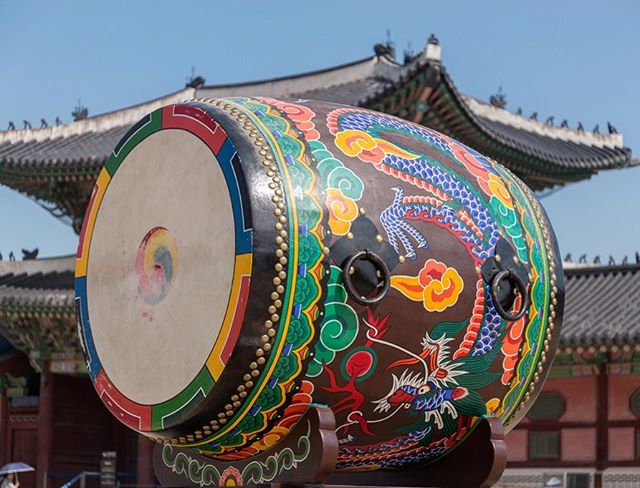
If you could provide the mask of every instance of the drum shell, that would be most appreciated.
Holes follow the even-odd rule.
[[[183,104],[194,118],[208,117],[223,129],[234,148],[245,221],[251,232],[251,281],[235,346],[214,386],[200,402],[171,419],[168,427],[137,429],[158,440],[180,444],[220,459],[245,458],[277,444],[313,400],[333,407],[341,441],[340,467],[349,469],[396,468],[406,464],[433,460],[454,446],[476,423],[470,418],[452,430],[441,417],[462,418],[455,406],[466,398],[482,398],[486,413],[495,413],[510,428],[525,414],[547,375],[558,338],[563,298],[562,276],[554,234],[541,207],[523,183],[495,163],[447,137],[383,114],[318,102],[263,99],[224,99]],[[487,312],[488,281],[481,269],[490,260],[496,270],[505,265],[494,258],[498,239],[514,252],[507,257],[526,271],[535,309],[521,321],[500,321],[501,334],[490,339],[485,351],[476,346],[492,315]],[[346,255],[365,249],[384,255],[391,273],[391,289],[379,303],[366,307],[345,294],[342,267]],[[508,212],[495,226],[496,242],[482,238],[476,254],[455,225],[465,228],[465,237],[487,231],[477,223],[477,204],[485,208],[486,215]],[[449,406],[435,407],[417,397],[421,387],[422,395],[441,396]],[[261,402],[257,389],[266,392],[275,379],[279,397]],[[447,204],[456,217],[453,223],[430,209]],[[388,445],[396,442],[399,454],[387,460]],[[245,431],[231,435],[228,424],[245,425]],[[415,436],[429,427],[433,432],[427,442]],[[480,414],[478,401],[463,408]],[[464,197],[454,197],[453,184],[459,185]],[[356,272],[362,286],[368,271]],[[493,357],[488,363],[464,358]],[[304,338],[297,337],[293,324],[301,328]],[[355,323],[342,343],[339,336]],[[288,378],[276,375],[286,365]],[[261,417],[252,429],[247,419]],[[532,265],[534,248],[541,263]],[[435,176],[420,165],[441,171]],[[414,424],[413,431],[399,432]]]

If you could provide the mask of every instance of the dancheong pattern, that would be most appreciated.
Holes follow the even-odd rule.
[[[199,453],[227,460],[247,458],[273,446],[283,438],[311,402],[312,384],[298,380],[303,372],[303,362],[309,355],[309,346],[315,334],[314,327],[319,312],[317,305],[322,296],[321,281],[323,277],[322,226],[322,210],[316,199],[316,177],[307,164],[306,147],[300,136],[278,110],[257,100],[243,99],[229,99],[230,104],[247,115],[268,142],[285,183],[286,193],[295,197],[287,200],[289,220],[289,250],[288,275],[290,280],[282,297],[282,321],[264,372],[239,412],[218,432],[200,442],[191,444]],[[250,441],[260,433],[265,434],[256,441]],[[278,416],[279,409],[285,410]]]
[[[76,297],[90,375],[108,407],[129,426],[148,433],[181,425],[180,412],[194,395],[213,398],[215,384],[236,373],[227,365],[238,336],[236,326],[260,347],[246,362],[251,367],[224,411],[212,412],[211,428],[205,425],[188,436],[162,440],[229,463],[229,471],[218,472],[164,446],[164,463],[188,474],[196,484],[216,484],[225,479],[270,481],[272,469],[286,469],[309,453],[301,438],[301,453],[291,451],[267,465],[254,464],[251,472],[235,472],[231,462],[271,453],[314,403],[327,404],[334,412],[339,443],[338,470],[397,469],[407,465],[432,462],[458,446],[485,415],[495,415],[507,425],[521,417],[523,407],[538,390],[555,320],[557,258],[552,234],[538,202],[517,178],[493,161],[446,136],[400,119],[361,109],[304,100],[289,101],[240,97],[169,106],[148,116],[127,135],[103,170],[93,194],[79,248]],[[238,193],[234,170],[254,171],[238,154],[255,159],[268,180],[250,174],[246,181],[268,181],[261,187],[248,190],[272,199],[248,213],[234,212],[236,236],[235,298],[222,330],[231,340],[217,342],[201,374],[167,405],[137,406],[118,393],[103,370],[92,342],[86,299],[86,261],[95,214],[121,159],[145,136],[168,126],[194,131],[209,144],[223,168],[232,200]],[[385,245],[391,274],[388,295],[376,305],[363,305],[349,295],[336,249],[371,238],[371,249]],[[155,226],[140,247],[136,268],[139,294],[150,304],[161,302],[180,266],[170,236]],[[527,279],[528,311],[520,319],[508,320],[492,297],[492,285],[484,273],[488,265],[502,266],[505,259]],[[273,260],[273,292],[253,289],[258,261],[258,241],[276,250]],[[257,224],[247,221],[262,212],[273,220],[269,245],[258,239]],[[263,292],[272,298],[267,312],[246,307],[247,298]],[[221,127],[232,128],[238,151]],[[523,295],[516,296],[513,308],[523,305]],[[365,236],[364,225],[378,232]],[[213,119],[221,115],[220,127]]]
[[[442,321],[425,330],[421,341],[406,345],[390,338],[390,331],[401,326],[394,321],[394,312],[379,314],[370,309],[356,311],[346,300],[339,268],[332,266],[325,299],[327,315],[320,328],[314,356],[306,374],[318,378],[315,397],[327,401],[338,418],[338,433],[341,444],[338,468],[347,469],[395,468],[412,463],[433,460],[456,445],[474,426],[479,416],[493,413],[506,422],[512,415],[530,385],[546,330],[550,275],[545,261],[548,253],[538,219],[519,183],[491,160],[439,133],[384,115],[352,108],[340,108],[326,113],[326,128],[304,101],[279,105],[305,134],[314,159],[313,164],[323,185],[330,230],[334,236],[347,234],[367,191],[359,166],[369,165],[389,177],[388,205],[376,216],[389,242],[399,254],[419,265],[417,274],[393,273],[391,287],[407,299],[434,314],[455,307],[465,287],[474,290],[473,313],[461,322]],[[493,256],[499,238],[506,238],[520,261],[530,267],[532,305],[528,315],[513,323],[503,320],[497,312],[479,269],[483,262]],[[428,230],[435,226],[447,231],[463,248],[474,271],[473,279],[463,278],[456,267],[427,253],[431,245]],[[379,424],[390,423],[400,415],[410,418],[394,429],[394,435],[381,442],[374,442]],[[371,378],[386,384],[387,393],[371,401],[364,393]],[[378,359],[384,349],[396,351],[398,358],[386,365]],[[335,146],[329,148],[321,139],[321,133],[328,128]],[[457,164],[441,164],[442,156]]]

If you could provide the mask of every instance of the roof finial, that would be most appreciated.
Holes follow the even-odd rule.
[[[39,248],[35,248],[34,250],[30,251],[23,248],[21,251],[22,251],[23,256],[22,260],[35,260],[37,257],[39,252]]]
[[[83,120],[88,118],[88,108],[82,104],[80,99],[78,99],[78,103],[75,108],[73,112],[71,113],[72,117],[73,115],[74,121],[78,121]]]
[[[499,89],[497,94],[493,95],[491,95],[489,101],[492,106],[503,109],[506,107],[507,103],[506,96],[503,92],[502,90],[502,86],[499,86]]]
[[[192,65],[191,70],[191,74],[187,77],[187,81],[184,87],[191,88],[198,88],[204,85],[207,79],[199,75],[195,75],[195,66]]]
[[[439,41],[435,35],[432,32],[428,40],[425,55],[426,59],[439,62],[441,59],[441,47]]]
[[[393,43],[391,40],[391,36],[390,29],[387,29],[386,32],[387,40],[383,43],[378,43],[374,45],[374,51],[377,56],[388,56],[395,59],[395,48]]]
[[[417,57],[414,52],[412,48],[411,41],[409,41],[408,44],[407,49],[405,49],[404,54],[404,65],[406,65],[412,63]]]

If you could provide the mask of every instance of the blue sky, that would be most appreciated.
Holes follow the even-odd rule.
[[[59,115],[66,123],[79,98],[93,115],[151,99],[182,87],[192,67],[211,84],[245,81],[320,69],[371,55],[374,43],[386,40],[388,30],[400,56],[404,49],[422,50],[431,31],[439,37],[443,48],[443,60],[460,91],[485,100],[502,86],[511,111],[521,106],[526,114],[538,111],[542,119],[554,114],[556,121],[567,118],[574,127],[579,120],[588,128],[611,121],[625,135],[625,143],[640,155],[640,91],[636,85],[640,75],[640,3],[634,0],[620,1],[571,0],[526,2],[498,1],[429,1],[327,0],[319,2],[283,1],[115,1],[103,2],[67,1],[45,2],[0,0],[0,58],[3,64],[0,79],[0,130],[12,120],[20,127],[24,118],[36,125],[42,117],[51,122]],[[640,206],[640,168],[606,173],[568,187],[542,200],[558,233],[562,253],[614,256],[619,259],[640,249],[640,227],[637,223]],[[68,226],[56,220],[27,198],[3,187],[0,191],[0,252],[5,256],[12,249],[40,247],[43,257],[74,252],[77,238]]]

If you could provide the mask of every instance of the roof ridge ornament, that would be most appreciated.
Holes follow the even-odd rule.
[[[80,99],[78,99],[78,103],[75,108],[73,112],[71,114],[73,117],[74,121],[78,121],[87,119],[89,114],[88,108],[82,104]]]
[[[21,251],[23,255],[23,260],[35,260],[37,257],[39,252],[39,248],[37,246],[36,248],[32,250],[28,250],[23,248]]]
[[[374,46],[374,52],[376,56],[387,56],[395,60],[395,48],[394,44],[391,39],[390,29],[387,29],[386,34],[386,41],[383,43],[376,43]]]
[[[195,75],[195,66],[193,65],[191,69],[191,74],[187,77],[187,81],[184,88],[199,88],[205,85],[206,80],[203,76],[199,75]]]
[[[411,41],[408,41],[408,43],[407,47],[404,51],[404,58],[403,63],[405,66],[412,63],[414,61],[418,58],[418,55],[416,55],[412,47]]]
[[[494,95],[491,95],[489,101],[491,105],[498,108],[505,109],[505,108],[507,104],[506,94],[504,94],[502,90],[502,86],[499,86],[498,93]]]
[[[441,61],[441,47],[438,39],[432,32],[428,38],[427,45],[425,51],[425,57],[427,60],[439,62]]]

